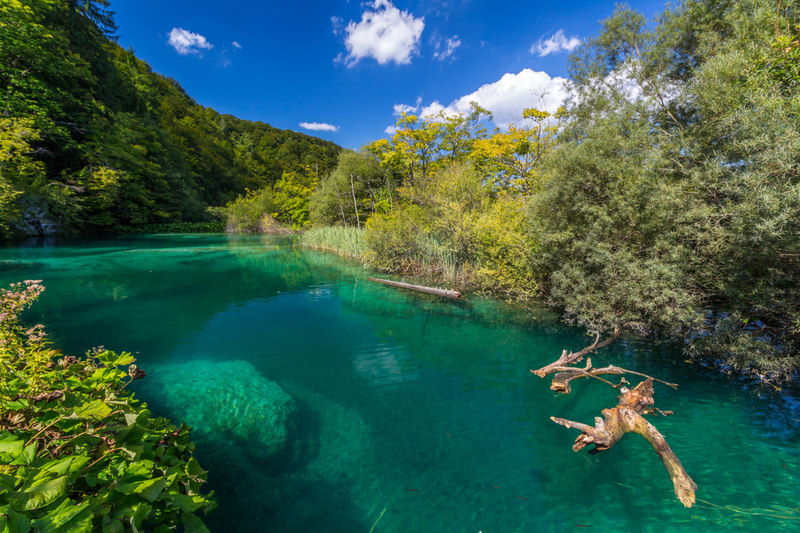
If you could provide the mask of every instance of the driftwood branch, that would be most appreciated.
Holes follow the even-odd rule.
[[[596,369],[592,367],[591,359],[588,357],[586,367],[582,369],[573,367],[557,366],[548,365],[553,372],[558,372],[553,378],[550,388],[555,391],[567,394],[571,392],[570,381],[585,377],[597,379],[616,388],[629,384],[624,379],[618,386],[598,376],[603,375],[622,375],[629,374],[644,377],[664,384],[676,390],[679,385],[652,378],[651,376],[612,365],[605,367]]]
[[[602,410],[603,418],[597,417],[593,426],[552,417],[553,421],[568,428],[580,429],[581,433],[576,440],[573,450],[578,451],[591,444],[596,446],[589,452],[593,454],[611,449],[626,433],[637,433],[648,441],[663,463],[672,480],[676,496],[687,507],[691,507],[695,502],[695,493],[697,486],[686,472],[678,458],[657,429],[641,415],[653,407],[653,386],[652,379],[647,379],[632,389],[622,388],[618,397],[619,403],[615,408]]]
[[[599,339],[599,334],[596,338],[594,344],[576,353],[568,353],[566,349],[562,353],[561,357],[556,361],[535,371],[530,371],[542,378],[552,373],[557,372],[561,368],[580,361],[585,356],[592,352],[605,347],[611,344],[619,337],[619,333],[615,331],[614,335],[602,342],[598,343]]]
[[[588,453],[595,454],[610,449],[627,433],[637,433],[649,442],[669,473],[677,497],[687,507],[691,507],[695,502],[696,485],[688,475],[677,457],[658,430],[645,419],[643,415],[658,413],[666,416],[671,415],[672,411],[662,411],[653,405],[653,382],[657,381],[676,389],[676,384],[658,380],[647,375],[611,365],[601,368],[593,368],[591,358],[587,358],[586,366],[582,368],[567,366],[580,360],[589,353],[612,343],[619,335],[615,332],[614,336],[601,343],[598,336],[593,344],[577,353],[569,353],[565,350],[557,361],[540,369],[530,371],[543,378],[555,372],[550,389],[568,395],[571,391],[571,382],[576,379],[589,378],[601,381],[620,390],[617,407],[602,410],[603,417],[596,417],[594,426],[554,417],[550,418],[558,424],[581,431],[573,447],[573,451],[578,451],[589,445],[595,445]],[[615,384],[600,376],[627,374],[641,376],[647,379],[632,389],[627,387],[629,383],[622,377],[619,384]]]
[[[453,299],[461,299],[461,293],[455,291],[410,284],[406,283],[369,277],[368,280],[398,287],[423,292]]]

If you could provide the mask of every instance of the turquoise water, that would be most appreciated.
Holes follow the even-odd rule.
[[[744,385],[684,361],[671,348],[628,338],[594,358],[596,363],[623,366],[681,384],[679,390],[656,386],[656,406],[675,411],[674,417],[653,419],[699,487],[697,506],[686,510],[675,498],[665,470],[644,439],[629,435],[611,451],[593,456],[570,451],[577,432],[551,423],[550,415],[590,423],[602,408],[615,406],[615,390],[599,383],[575,383],[571,396],[557,396],[528,370],[554,361],[563,349],[580,349],[592,340],[564,325],[546,309],[523,309],[471,295],[469,303],[445,301],[368,282],[369,271],[334,256],[296,248],[289,238],[171,235],[92,241],[40,241],[0,249],[0,283],[42,278],[47,291],[25,319],[46,324],[52,340],[67,353],[79,354],[94,346],[137,353],[138,364],[150,373],[136,392],[160,414],[178,419],[190,412],[199,447],[197,453],[221,504],[206,521],[213,532],[442,532],[491,533],[585,531],[654,532],[687,531],[799,531],[800,405],[795,394],[777,395],[766,388]],[[296,401],[298,422],[293,455],[280,465],[260,462],[265,436],[238,440],[218,434],[230,405],[259,395],[276,383]]]

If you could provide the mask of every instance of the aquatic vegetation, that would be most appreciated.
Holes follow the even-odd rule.
[[[194,445],[189,439],[188,425],[177,427],[165,419],[152,417],[151,412],[125,389],[130,382],[144,378],[146,374],[134,364],[135,358],[128,353],[119,354],[100,348],[93,350],[84,358],[62,355],[46,343],[42,324],[27,329],[18,322],[19,315],[45,290],[37,280],[12,285],[10,290],[0,290],[0,360],[5,370],[0,376],[0,531],[26,533],[32,529],[39,532],[139,531],[140,529],[166,531],[182,523],[186,531],[208,532],[196,512],[208,513],[217,505],[212,494],[200,494],[207,474],[192,456]]]
[[[324,227],[315,227],[304,232],[300,240],[301,245],[311,248],[329,251],[336,253],[339,255],[363,261],[367,250],[367,244],[365,238],[365,230],[353,227],[333,226],[328,226]]]

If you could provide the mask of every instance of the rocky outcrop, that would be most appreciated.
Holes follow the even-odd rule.
[[[217,362],[198,361],[190,363],[158,366],[149,370],[145,383],[140,389],[141,395],[150,403],[159,404],[172,420],[183,420],[194,428],[191,437],[199,443],[205,441],[213,445],[235,446],[241,449],[250,461],[259,463],[271,469],[279,469],[294,460],[298,429],[297,407],[293,398],[277,384],[262,377],[252,365],[243,361]]]

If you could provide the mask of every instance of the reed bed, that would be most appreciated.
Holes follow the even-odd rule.
[[[365,237],[365,230],[352,227],[334,226],[327,227],[315,227],[304,232],[300,239],[300,245],[308,247],[332,252],[339,255],[365,261],[368,248]]]

